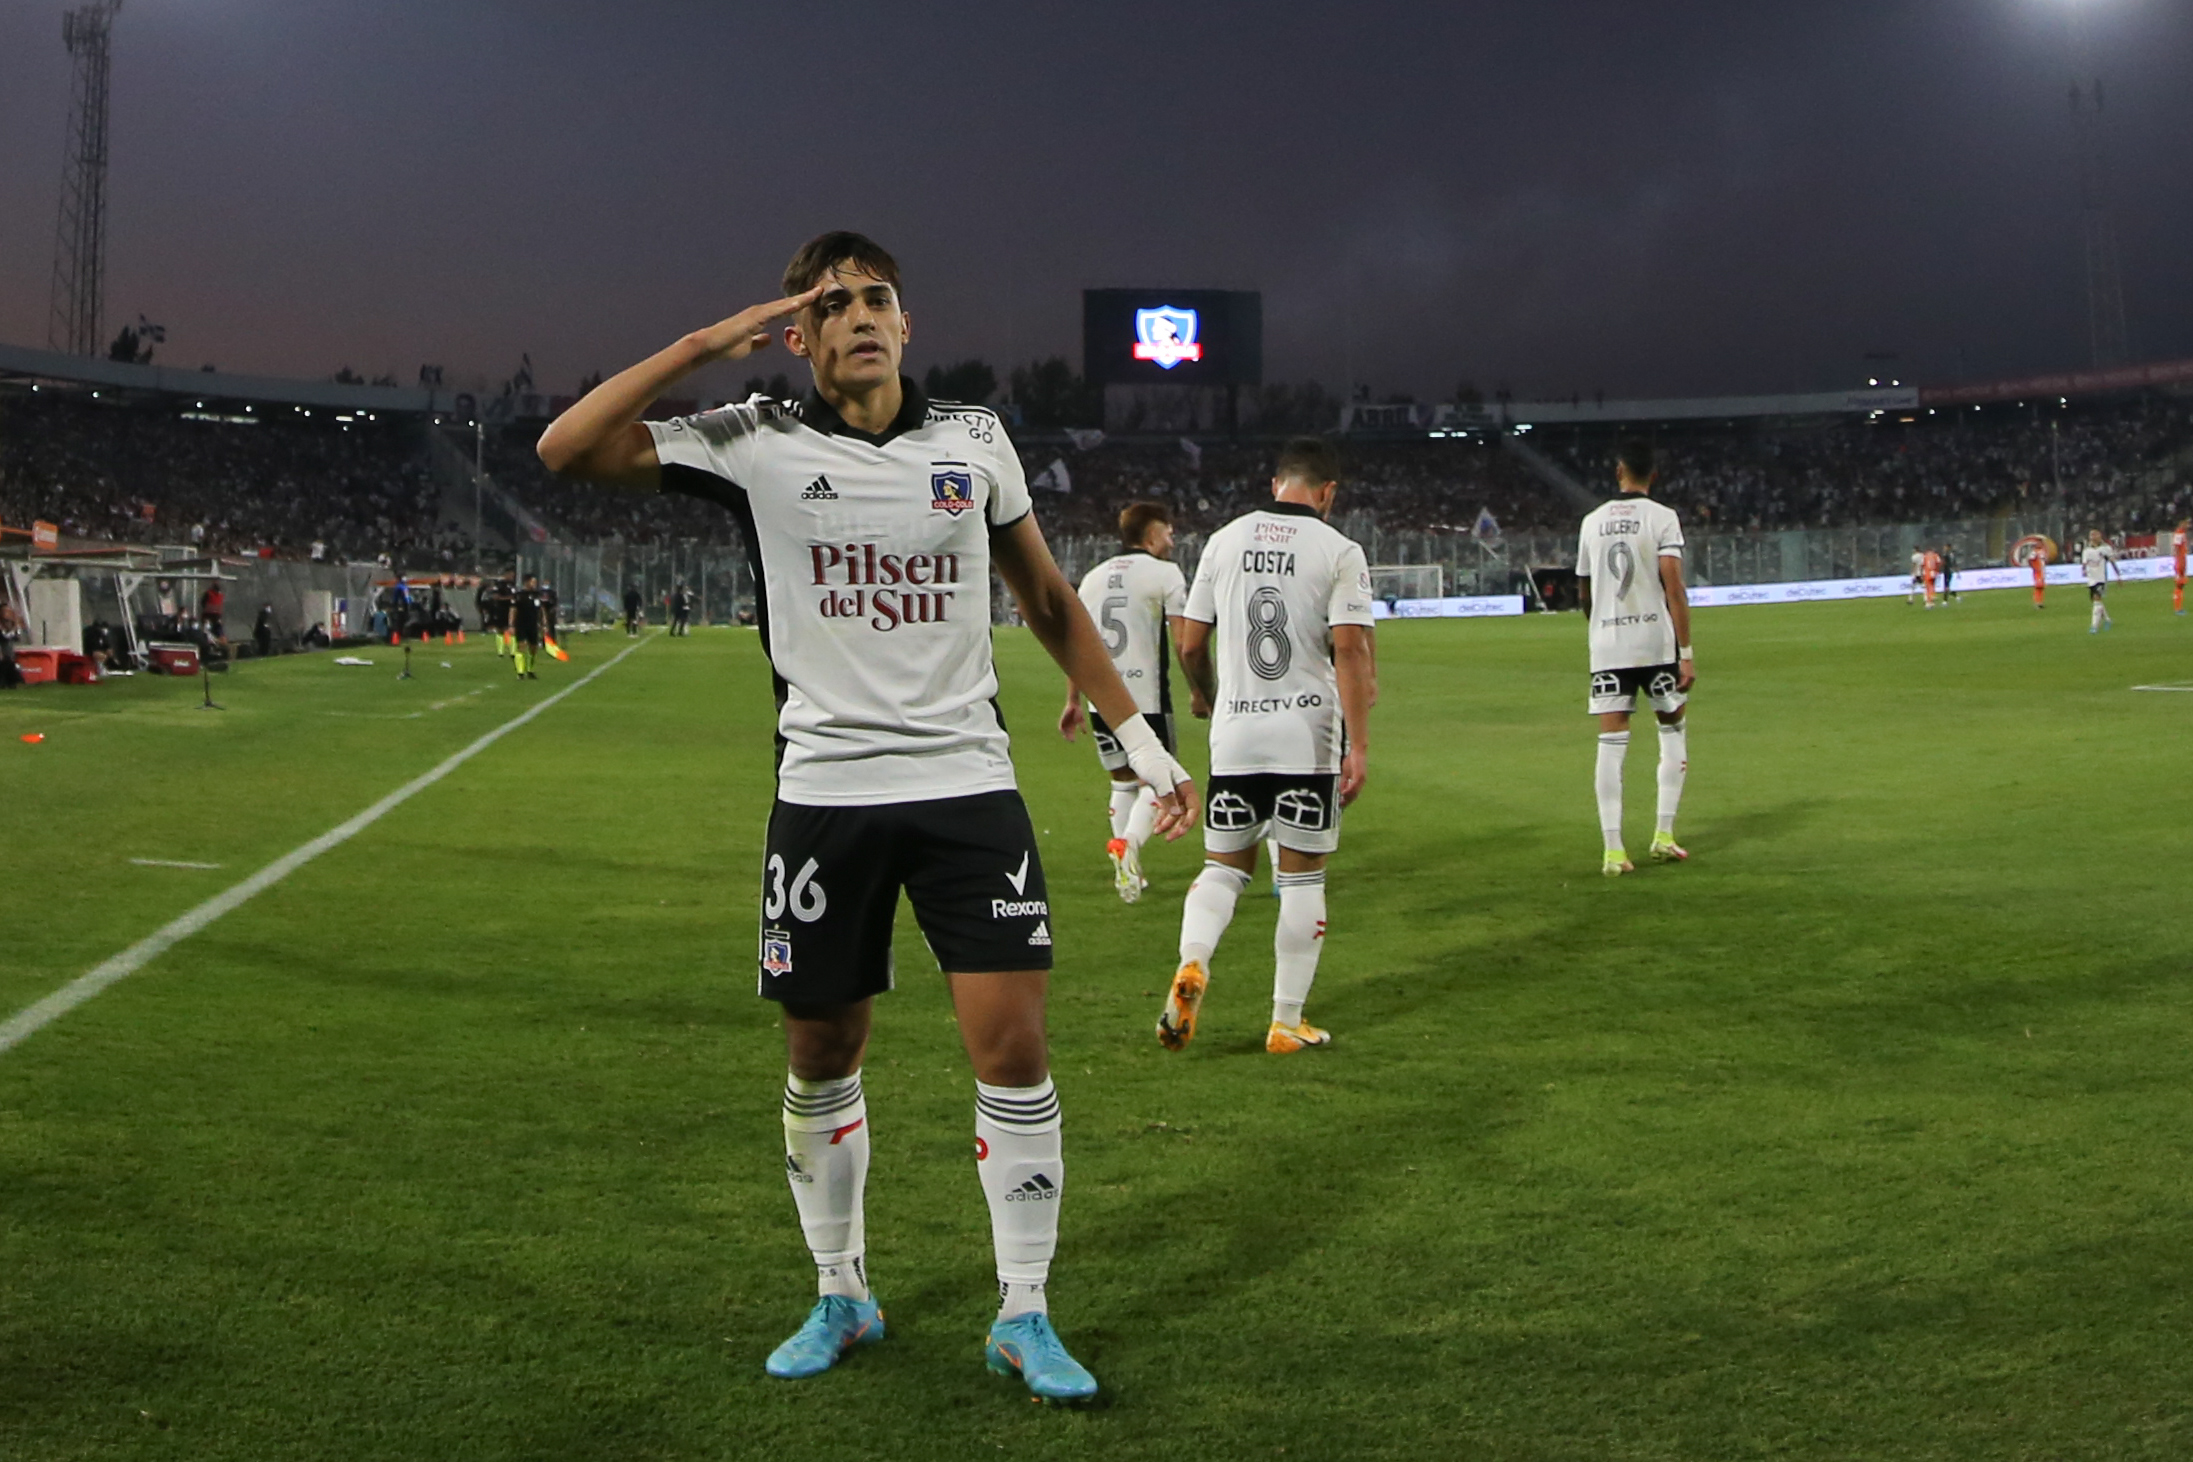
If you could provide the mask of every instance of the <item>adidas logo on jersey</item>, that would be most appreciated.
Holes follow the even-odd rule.
[[[1007,1202],[1057,1201],[1059,1194],[1057,1186],[1043,1174],[1037,1173],[1013,1190],[1004,1195]]]
[[[802,501],[835,500],[839,497],[825,475],[820,475],[803,490],[801,497]]]
[[[1047,922],[1040,923],[1029,937],[1028,942],[1031,946],[1037,946],[1048,947],[1052,945],[1052,939],[1048,932]]]

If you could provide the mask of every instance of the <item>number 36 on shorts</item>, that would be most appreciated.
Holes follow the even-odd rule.
[[[827,896],[817,877],[819,866],[814,858],[807,859],[787,888],[785,863],[781,855],[771,854],[767,861],[764,915],[772,921],[781,919],[788,910],[799,921],[811,923],[820,918],[827,908]]]

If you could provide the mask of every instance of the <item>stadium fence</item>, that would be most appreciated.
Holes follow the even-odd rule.
[[[2066,543],[2069,530],[2060,511],[2029,515],[1774,531],[1720,531],[1688,527],[1687,578],[1695,585],[1753,584],[1870,577],[1907,572],[1914,549],[1948,547],[1961,570],[2004,565],[2015,542],[2034,533]],[[736,544],[574,545],[550,542],[520,549],[519,572],[537,574],[556,589],[567,618],[607,622],[621,617],[624,585],[639,585],[650,621],[663,622],[665,593],[681,581],[696,594],[696,623],[736,623],[753,612],[753,585],[743,548]],[[1445,593],[1460,596],[1527,593],[1531,571],[1574,569],[1575,533],[1519,533],[1484,540],[1466,531],[1397,531],[1380,528],[1367,514],[1343,515],[1337,526],[1361,543],[1370,562],[1388,570],[1422,566],[1428,579],[1435,569]],[[1050,540],[1053,554],[1072,583],[1120,550],[1111,536],[1068,534]],[[1176,541],[1175,560],[1191,576],[1201,552],[1203,535],[1185,531]],[[1002,585],[993,585],[994,618],[1003,623],[1014,618]]]

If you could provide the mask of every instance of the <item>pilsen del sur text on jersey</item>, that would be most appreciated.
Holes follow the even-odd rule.
[[[825,590],[817,599],[818,614],[825,618],[864,620],[878,631],[889,631],[906,624],[938,624],[946,620],[960,577],[959,555],[955,553],[895,553],[879,551],[879,545],[872,543],[809,544],[815,586]]]

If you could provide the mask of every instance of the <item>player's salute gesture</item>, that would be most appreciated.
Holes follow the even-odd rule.
[[[1156,830],[1174,839],[1197,822],[1196,788],[1138,710],[1087,610],[1060,572],[1036,523],[1023,465],[994,411],[929,399],[899,367],[911,333],[895,260],[861,235],[834,232],[810,242],[787,267],[783,296],[695,331],[596,387],[548,427],[537,452],[551,470],[642,490],[683,492],[721,505],[737,518],[753,564],[760,642],[778,681],[777,794],[764,837],[758,993],[780,1004],[787,1057],[783,1165],[818,1278],[815,1308],[764,1364],[777,1378],[812,1378],[886,1333],[867,1269],[863,1197],[870,1141],[861,1071],[875,997],[893,987],[892,924],[903,892],[948,984],[975,1081],[974,1155],[990,1217],[1001,1303],[985,1347],[988,1363],[1047,1400],[1087,1399],[1098,1387],[1049,1323],[1047,1288],[1066,1182],[1059,1096],[1049,1073],[1044,1014],[1054,946],[1041,853],[1010,759],[992,654],[991,571],[1009,585],[1027,627],[1112,727],[1127,765],[1157,793]],[[758,398],[670,421],[641,421],[642,412],[699,367],[761,351],[780,326],[785,348],[812,368],[812,387],[792,402]]]
[[[826,279],[808,290],[746,309],[697,333],[693,338],[703,346],[705,352],[699,363],[741,359],[769,347],[772,339],[770,327],[778,321],[790,318],[817,301],[836,281]]]
[[[666,349],[602,382],[554,421],[538,443],[537,454],[552,471],[650,492],[660,489],[660,463],[652,436],[640,420],[641,414],[669,387],[709,363],[746,358],[771,344],[771,326],[809,308],[831,290],[844,288],[832,275],[807,289],[745,310],[687,336]]]

